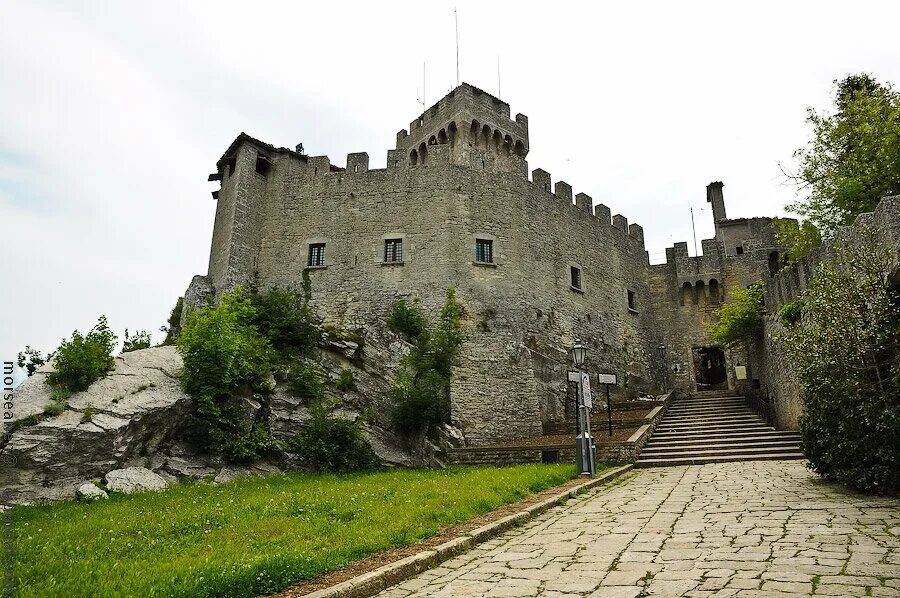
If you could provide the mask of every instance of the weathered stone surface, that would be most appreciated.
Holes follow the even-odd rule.
[[[79,499],[88,500],[107,499],[109,494],[91,482],[86,482],[78,487],[76,491],[76,495]]]
[[[87,478],[98,478],[140,455],[153,454],[177,434],[190,410],[191,399],[181,388],[178,376],[182,361],[173,347],[157,347],[123,354],[115,359],[115,368],[107,377],[96,382],[86,391],[74,394],[68,401],[69,408],[58,416],[45,418],[35,425],[18,429],[0,449],[0,477],[5,481],[0,493],[0,500],[14,502],[44,498],[72,498],[77,485]],[[46,385],[42,374],[35,374],[16,389],[14,396],[17,420],[40,410],[38,406],[49,404],[50,387]],[[94,414],[89,422],[82,422],[85,408],[89,403]],[[23,403],[27,408],[18,410]]]
[[[107,487],[110,491],[121,492],[127,494],[144,491],[153,491],[165,489],[167,484],[165,479],[148,469],[140,467],[129,468],[113,470],[106,474],[105,478]]]
[[[641,596],[742,597],[810,596],[815,595],[852,596],[900,596],[900,537],[886,532],[885,524],[900,519],[900,502],[896,498],[863,496],[820,481],[798,461],[771,461],[638,470],[623,483],[597,488],[453,559],[382,592],[379,597],[462,596],[482,598],[498,595],[525,597],[575,596],[636,598]],[[863,545],[878,558],[853,559]],[[890,565],[879,564],[888,555],[895,555]],[[859,570],[849,570],[855,561]]]

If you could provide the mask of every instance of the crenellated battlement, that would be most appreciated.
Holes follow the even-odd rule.
[[[629,224],[627,218],[620,214],[612,216],[610,208],[602,204],[593,205],[592,197],[582,192],[576,194],[573,201],[573,187],[565,181],[558,181],[553,185],[551,173],[539,168],[532,171],[531,184],[551,196],[560,199],[569,205],[573,205],[589,219],[619,233],[624,233],[623,238],[630,239],[643,250],[645,246],[643,227],[637,224]]]

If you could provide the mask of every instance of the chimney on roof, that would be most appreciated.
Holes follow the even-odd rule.
[[[713,182],[707,185],[707,202],[712,204],[714,223],[717,223],[722,220],[726,219],[726,213],[723,192],[723,183],[719,181],[717,182]]]
[[[296,154],[297,153],[301,155],[305,155],[304,152],[304,148],[302,143],[298,143],[295,147]]]

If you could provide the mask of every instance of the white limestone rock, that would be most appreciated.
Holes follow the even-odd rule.
[[[141,467],[130,467],[132,468],[119,469],[111,471],[105,475],[107,488],[111,491],[120,492],[127,494],[144,491],[154,491],[161,490],[167,487],[167,483],[164,478],[148,469]]]
[[[86,482],[78,487],[76,491],[76,497],[80,499],[89,501],[108,498],[108,494],[103,490],[91,482]]]

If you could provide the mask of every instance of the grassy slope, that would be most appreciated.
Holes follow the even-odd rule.
[[[447,470],[402,470],[344,477],[301,475],[282,475],[240,480],[220,486],[197,484],[175,487],[164,492],[122,496],[91,504],[73,502],[17,507],[11,512],[17,532],[15,573],[22,596],[250,596],[279,590],[301,580],[312,578],[375,551],[400,546],[434,534],[442,526],[459,522],[574,477],[572,465],[529,465],[504,468],[454,468]]]

